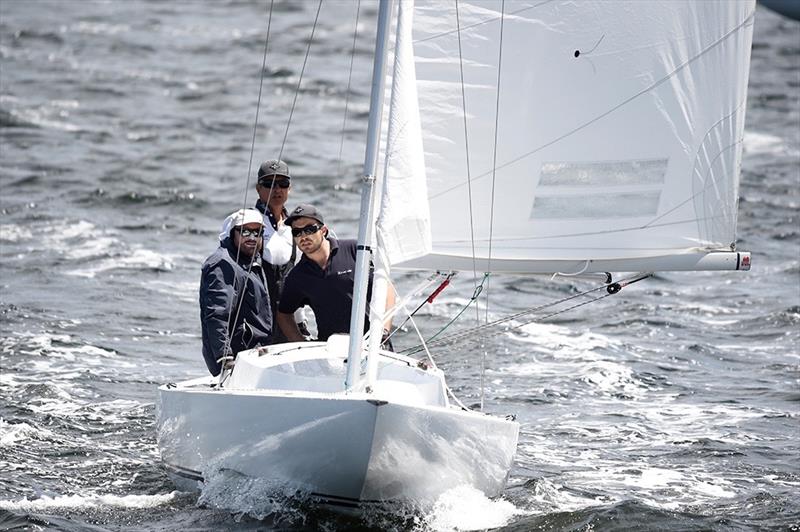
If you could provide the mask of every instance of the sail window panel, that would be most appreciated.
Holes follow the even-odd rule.
[[[657,212],[660,198],[660,191],[650,191],[646,192],[611,194],[585,194],[546,196],[536,196],[530,216],[533,219],[566,219],[585,218],[600,219],[630,217],[654,216]]]
[[[542,165],[540,176],[539,187],[570,186],[585,186],[590,187],[601,186],[659,185],[664,183],[664,178],[666,174],[668,159],[662,159],[623,161],[585,162],[547,162]]]
[[[530,219],[621,218],[653,216],[657,214],[668,163],[668,158],[639,160],[587,162],[544,162],[541,167],[539,185],[530,215]],[[610,192],[609,187],[615,187],[616,191]]]

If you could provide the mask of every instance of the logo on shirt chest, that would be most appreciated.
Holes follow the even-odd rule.
[[[337,271],[336,274],[339,275],[343,275],[348,274],[353,272],[352,268],[347,270]]]

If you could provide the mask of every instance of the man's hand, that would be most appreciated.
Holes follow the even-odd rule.
[[[306,340],[306,339],[299,329],[298,325],[295,321],[293,313],[285,313],[278,311],[277,318],[277,322],[287,339],[292,342],[301,342]]]
[[[235,364],[235,356],[229,351],[226,352],[228,353],[220,358],[216,361],[221,364],[222,370],[231,371]]]
[[[389,351],[394,351],[393,345],[390,338],[390,330],[384,327],[381,342],[381,347]]]

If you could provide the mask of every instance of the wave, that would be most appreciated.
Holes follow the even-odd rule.
[[[118,508],[154,508],[172,503],[181,493],[174,491],[167,494],[145,495],[127,495],[99,494],[43,496],[39,498],[31,499],[26,498],[14,501],[0,500],[0,510],[31,512],[45,512],[55,509]]]
[[[34,128],[39,127],[33,121],[24,119],[16,112],[0,108],[0,128]]]

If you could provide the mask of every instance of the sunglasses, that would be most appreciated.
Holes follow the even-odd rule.
[[[261,236],[263,230],[259,229],[244,229],[237,227],[236,230],[241,236],[245,238],[249,237],[253,237],[257,238]]]
[[[293,237],[299,237],[305,235],[309,235],[314,234],[320,230],[321,226],[317,224],[312,224],[307,226],[299,228],[292,228],[291,232],[292,232]]]
[[[275,179],[263,179],[259,181],[260,185],[267,188],[279,187],[284,189],[290,187],[290,180],[286,179],[277,180]]]

